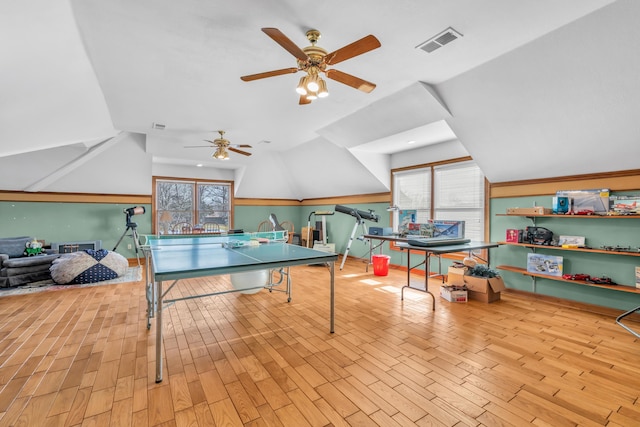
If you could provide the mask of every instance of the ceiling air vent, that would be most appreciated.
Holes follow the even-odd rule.
[[[416,47],[421,49],[428,53],[430,53],[443,46],[463,36],[458,32],[451,27],[450,27],[435,36],[424,42]]]
[[[165,125],[160,123],[155,123],[155,121],[152,125],[152,129],[159,130],[165,130]]]

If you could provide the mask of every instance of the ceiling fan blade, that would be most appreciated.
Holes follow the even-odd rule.
[[[240,148],[252,148],[252,146],[251,145],[243,144],[234,144],[229,147]]]
[[[277,43],[290,53],[295,57],[302,61],[306,61],[308,57],[306,53],[294,43],[285,35],[281,31],[276,28],[262,28],[262,31],[270,37]]]
[[[346,73],[334,69],[330,69],[325,71],[326,76],[331,79],[352,87],[367,93],[370,93],[376,86],[375,84],[364,80]]]
[[[231,147],[227,147],[228,150],[234,152],[247,156],[251,156],[251,153],[244,151]]]
[[[381,44],[377,38],[372,35],[368,35],[359,40],[354,42],[326,55],[325,58],[325,63],[329,65],[334,65],[340,62],[362,54],[375,49],[381,46]]]
[[[312,101],[308,99],[307,99],[305,95],[301,95],[299,101],[299,105],[303,105],[310,104]]]
[[[251,81],[271,77],[287,74],[297,73],[298,68],[286,68],[284,69],[275,70],[251,75],[243,76],[242,75],[241,80],[246,81]]]

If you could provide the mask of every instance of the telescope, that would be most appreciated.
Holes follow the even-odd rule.
[[[132,237],[135,247],[136,257],[138,261],[138,265],[140,265],[139,252],[138,253],[139,243],[139,237],[137,231],[137,224],[131,221],[131,217],[137,215],[145,213],[145,208],[142,206],[137,206],[124,209],[123,208],[123,212],[126,216],[126,228],[122,235],[117,242],[113,249],[114,253],[121,242],[127,233],[127,232],[131,231],[131,234],[128,234]]]
[[[131,216],[132,216],[145,213],[145,208],[142,206],[138,206],[129,208],[123,210],[123,212],[126,216],[126,220],[127,226],[135,227],[137,226],[136,224],[131,222]]]
[[[335,211],[353,216],[359,220],[367,220],[375,222],[378,222],[379,216],[375,214],[373,210],[365,211],[359,210],[352,208],[340,205],[335,205]]]
[[[128,216],[132,216],[145,213],[145,208],[141,206],[135,206],[137,207],[133,207],[125,209],[122,211]]]

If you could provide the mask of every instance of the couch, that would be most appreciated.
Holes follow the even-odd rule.
[[[37,281],[51,279],[51,274],[50,270],[53,260],[57,259],[60,255],[49,250],[42,254],[29,256],[23,255],[28,243],[35,239],[31,236],[19,236],[21,237],[0,238],[0,287],[7,287],[16,286]]]

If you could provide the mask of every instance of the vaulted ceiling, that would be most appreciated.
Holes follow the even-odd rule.
[[[640,32],[634,18],[640,15],[640,5],[632,0],[418,0],[391,2],[382,0],[326,1],[286,0],[237,1],[185,0],[82,0],[60,1],[34,0],[0,5],[0,34],[3,38],[0,158],[69,146],[90,147],[123,131],[145,135],[146,149],[154,163],[237,169],[279,154],[304,158],[310,151],[326,165],[338,153],[384,156],[457,139],[493,182],[636,168],[640,85],[638,52]],[[275,26],[299,47],[307,47],[306,30],[317,29],[322,35],[317,44],[330,52],[373,33],[382,46],[332,67],[377,85],[370,94],[326,78],[330,96],[301,106],[295,91],[301,72],[244,83],[239,76],[297,66],[295,58],[260,29]],[[212,147],[184,148],[216,137],[221,128],[232,143],[251,145],[251,158],[232,153],[229,162],[212,159]],[[428,54],[419,45],[452,26],[460,37]]]

